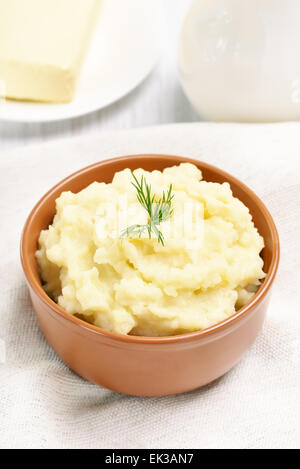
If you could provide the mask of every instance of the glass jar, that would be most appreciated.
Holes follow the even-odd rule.
[[[195,0],[184,22],[181,34],[179,48],[179,67],[182,84],[187,97],[203,119],[219,121],[262,122],[271,121],[296,120],[300,118],[300,0]]]

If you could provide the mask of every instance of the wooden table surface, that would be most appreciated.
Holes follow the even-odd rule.
[[[179,31],[186,11],[193,0],[161,0],[165,26],[161,47],[161,57],[153,71],[140,86],[120,101],[102,110],[79,118],[58,122],[37,124],[0,122],[0,150],[19,147],[25,145],[47,141],[57,138],[91,134],[111,130],[115,130],[177,122],[191,122],[200,120],[188,102],[182,91],[178,76],[177,65],[177,52]]]

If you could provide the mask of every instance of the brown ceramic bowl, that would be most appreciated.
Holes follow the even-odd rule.
[[[181,393],[206,385],[224,374],[238,362],[253,342],[263,325],[273,283],[279,262],[279,241],[277,231],[271,216],[263,203],[252,191],[237,179],[217,168],[203,162],[176,156],[154,155],[136,155],[103,161],[83,169],[65,179],[49,191],[36,205],[27,219],[22,236],[21,245],[21,258],[33,305],[40,326],[48,342],[67,365],[82,377],[112,390],[132,395],[151,396]],[[55,201],[63,191],[80,191],[94,181],[111,182],[115,172],[128,168],[134,169],[142,167],[147,170],[159,170],[182,162],[192,162],[201,169],[205,180],[222,183],[226,181],[230,183],[233,193],[249,208],[260,234],[264,237],[266,246],[262,253],[264,268],[267,275],[257,293],[249,303],[230,318],[214,326],[202,331],[167,337],[146,337],[128,336],[106,331],[83,321],[67,313],[49,298],[43,290],[35,257],[40,230],[47,228],[52,221],[55,213]]]

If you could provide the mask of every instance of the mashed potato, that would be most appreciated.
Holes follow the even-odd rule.
[[[116,174],[111,184],[95,182],[77,194],[63,192],[56,202],[57,213],[51,226],[40,234],[37,256],[45,291],[66,311],[102,328],[124,334],[151,336],[171,335],[204,329],[229,317],[239,308],[249,301],[264,277],[263,261],[259,254],[265,244],[254,225],[248,209],[243,203],[233,196],[228,183],[221,184],[202,181],[201,171],[195,166],[187,163],[160,171],[147,172],[141,169],[134,171],[137,177],[145,176],[153,191],[158,196],[172,184],[174,196],[172,221],[161,225],[165,238],[165,246],[153,238],[119,238],[120,230],[127,227],[124,216],[124,205],[131,224],[142,222],[146,212],[138,202],[129,168]],[[181,223],[188,218],[189,224]]]

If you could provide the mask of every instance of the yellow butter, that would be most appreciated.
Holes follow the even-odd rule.
[[[89,46],[90,40],[98,14],[100,0],[0,0],[0,79],[3,83],[7,98],[22,100],[49,102],[68,102],[72,100],[83,60]]]

